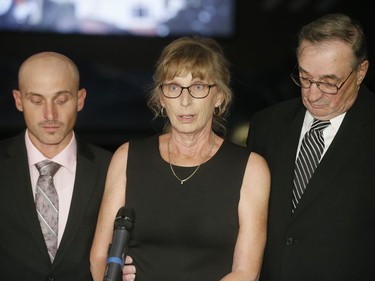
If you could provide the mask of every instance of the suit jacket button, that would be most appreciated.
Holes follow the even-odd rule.
[[[47,278],[47,281],[55,281],[55,278],[54,278],[50,276]]]
[[[288,246],[292,246],[294,243],[294,238],[292,237],[288,237],[286,240],[286,245]]]

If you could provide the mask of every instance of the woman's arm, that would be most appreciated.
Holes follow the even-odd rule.
[[[259,279],[263,256],[264,249],[266,241],[267,223],[269,194],[270,190],[270,174],[268,166],[264,158],[255,153],[250,153],[249,160],[245,172],[243,181],[238,209],[239,217],[239,231],[235,248],[232,268],[232,272],[223,278],[222,281],[228,281],[232,280],[239,281],[243,280],[250,281],[255,281]]]
[[[103,281],[109,244],[111,243],[113,234],[114,219],[119,209],[125,205],[126,173],[128,150],[129,144],[125,143],[117,149],[111,160],[107,174],[104,192],[100,209],[94,238],[90,256],[90,268],[94,281]]]

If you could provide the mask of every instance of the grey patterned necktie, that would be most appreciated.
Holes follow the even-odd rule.
[[[36,166],[40,174],[37,183],[37,188],[36,192],[35,201],[37,211],[42,231],[44,236],[51,262],[54,260],[56,254],[57,248],[58,236],[58,212],[59,208],[58,204],[58,195],[54,186],[53,177],[58,170],[62,166],[54,162],[48,160],[44,160],[36,164]]]
[[[305,135],[302,141],[299,153],[297,158],[296,163],[294,174],[294,178],[293,182],[294,184],[292,200],[292,214],[294,211],[302,197],[308,183],[317,166],[320,161],[322,153],[324,149],[325,143],[324,145],[323,131],[330,123],[330,121],[323,121],[314,119],[313,123],[309,131]]]

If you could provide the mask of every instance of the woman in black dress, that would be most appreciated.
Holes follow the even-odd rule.
[[[113,236],[113,222],[118,209],[125,205],[135,209],[135,220],[129,243],[129,253],[134,263],[130,268],[136,269],[136,281],[160,280],[177,281],[258,280],[266,237],[266,227],[270,178],[267,164],[261,156],[225,139],[224,120],[232,100],[228,63],[219,44],[213,38],[183,37],[174,41],[164,49],[157,64],[154,79],[154,87],[147,102],[157,116],[165,117],[166,123],[162,134],[124,143],[114,154],[109,170],[91,256],[91,268],[95,281],[102,281],[106,264],[107,250]],[[133,280],[135,275],[124,275],[124,280]]]

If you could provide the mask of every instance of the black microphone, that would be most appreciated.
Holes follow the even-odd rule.
[[[133,225],[135,215],[133,209],[125,206],[120,208],[116,216],[114,223],[114,230],[112,242],[109,246],[109,252],[107,260],[107,264],[105,273],[104,277],[104,281],[122,281],[122,271],[126,255],[126,251],[127,245]]]

